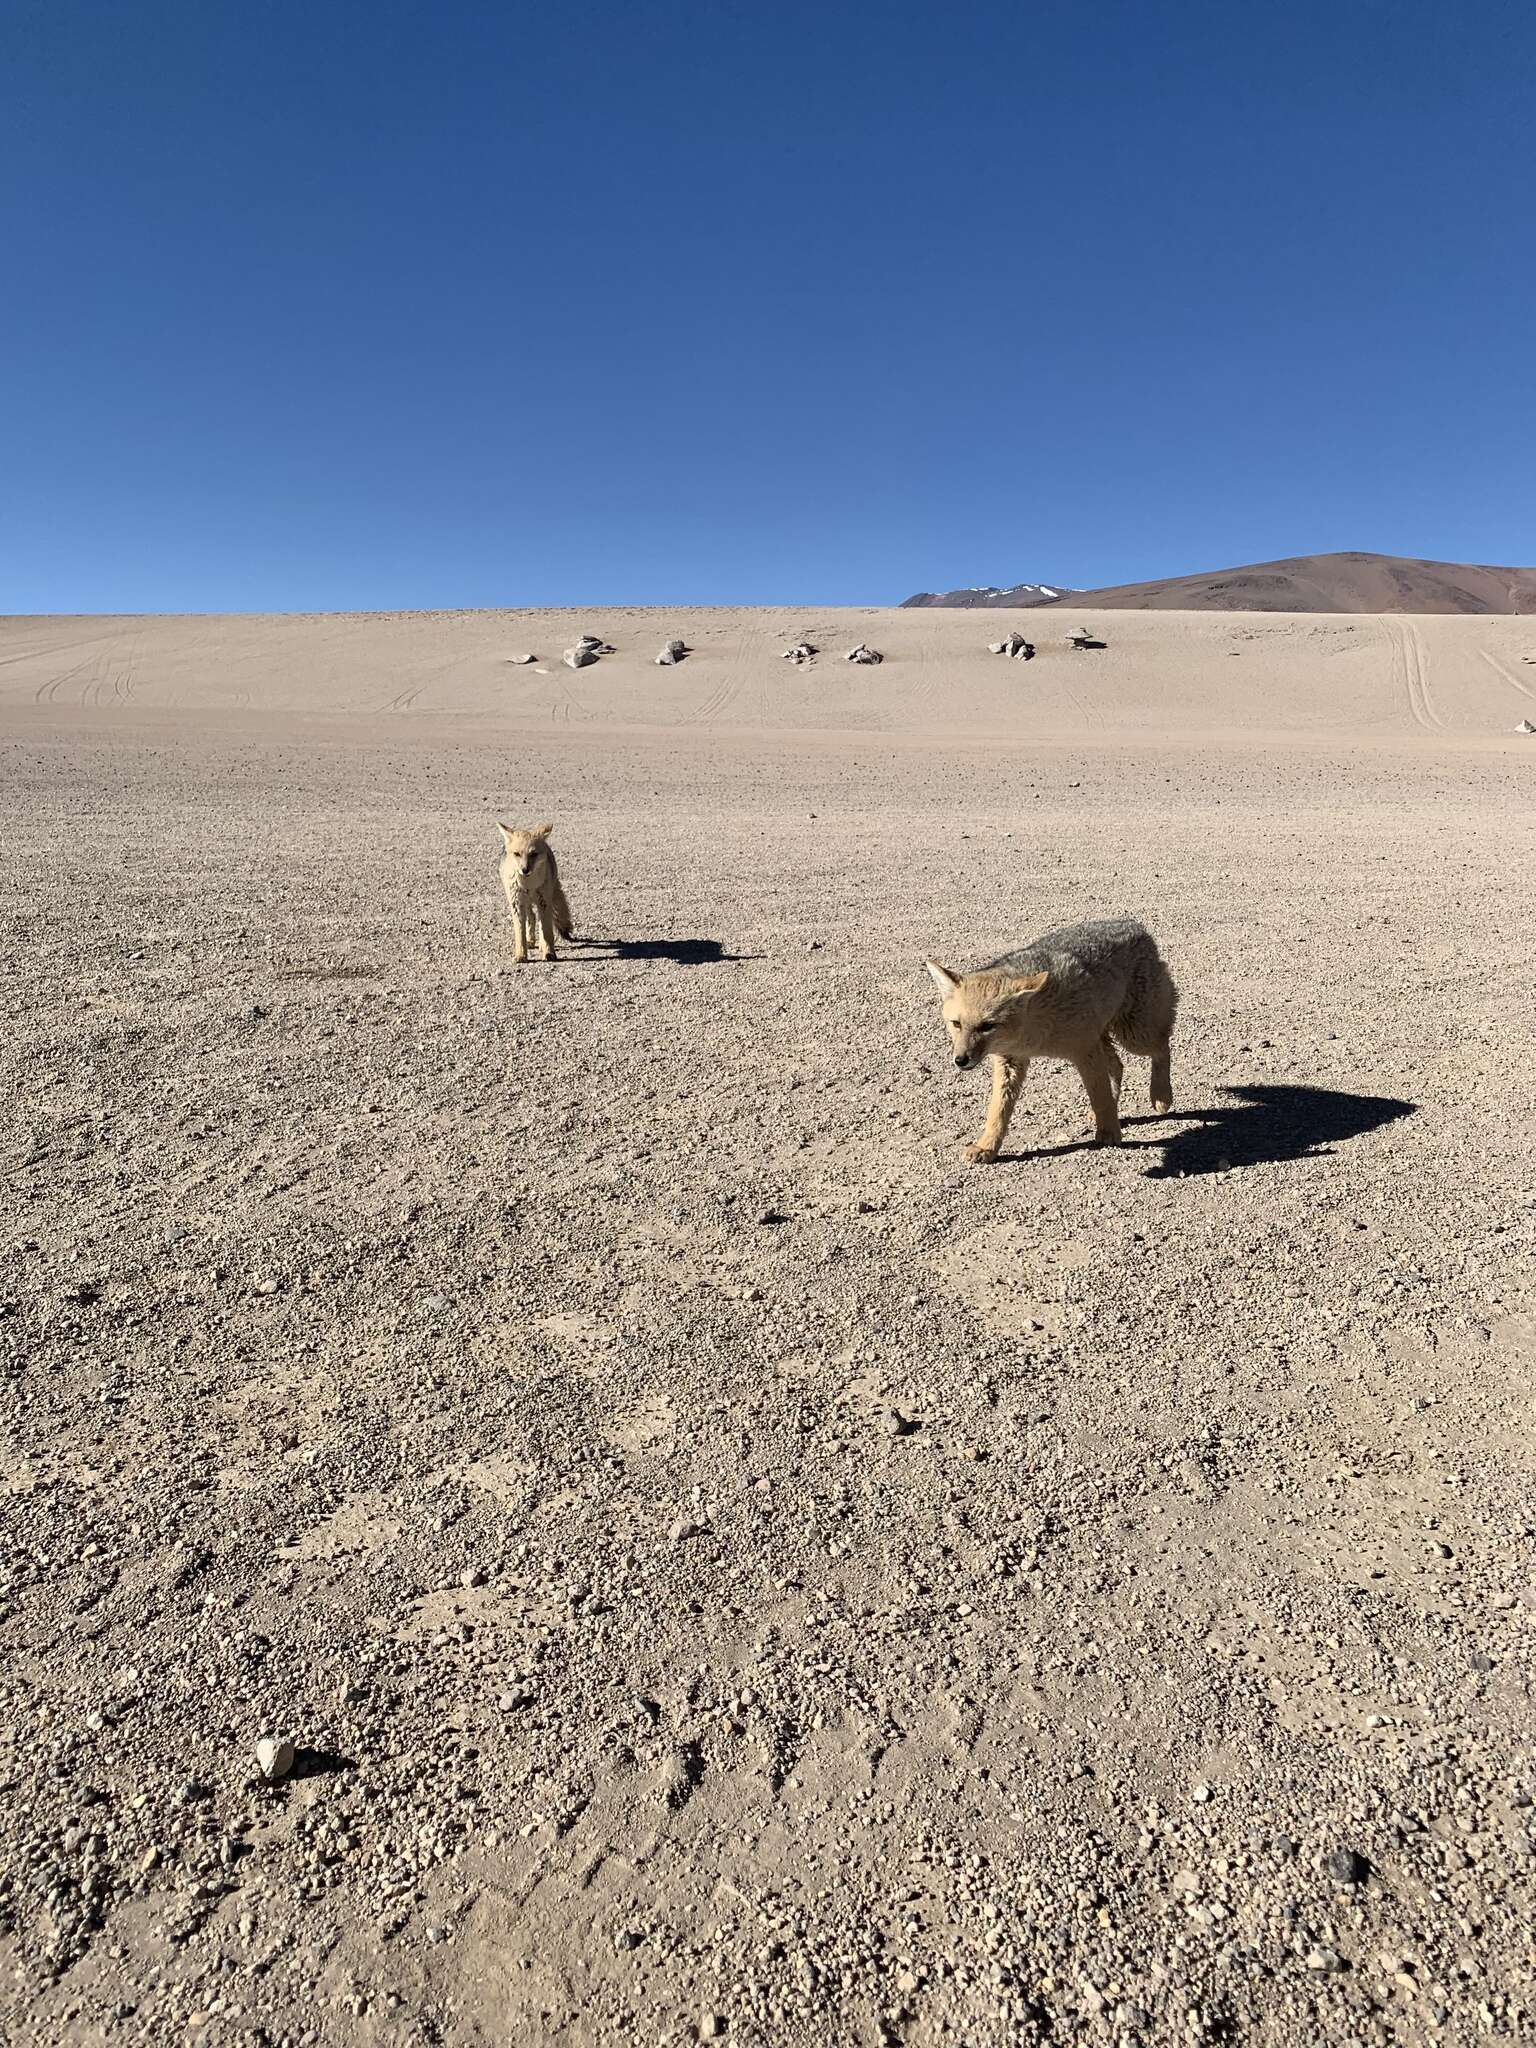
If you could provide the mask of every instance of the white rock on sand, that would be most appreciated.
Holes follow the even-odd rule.
[[[257,1742],[256,1749],[257,1762],[263,1777],[270,1783],[276,1783],[286,1778],[293,1769],[297,1756],[296,1745],[287,1738],[267,1737]]]
[[[988,652],[1014,658],[1027,658],[1032,651],[1031,643],[1020,633],[1014,631],[999,642],[989,644]]]

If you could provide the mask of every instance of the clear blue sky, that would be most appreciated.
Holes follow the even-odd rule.
[[[1332,547],[1536,563],[1536,10],[1524,1],[1023,4],[839,6],[832,0],[551,0],[540,6],[377,0],[12,0],[0,13],[0,610],[327,609],[630,601],[894,601],[919,588],[1033,577],[1089,585]]]

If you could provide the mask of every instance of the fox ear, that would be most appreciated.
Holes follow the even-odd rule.
[[[1010,1001],[1026,999],[1040,992],[1048,983],[1050,973],[1043,971],[1028,975],[1017,977],[1010,981],[1006,1000]]]
[[[505,845],[513,835],[514,829],[499,821],[497,821],[497,829]]]
[[[532,829],[531,836],[538,840],[545,840],[550,836],[554,828],[553,822],[546,822],[538,825]]]
[[[961,979],[950,970],[931,958],[924,963],[938,988],[946,997],[952,994],[959,985]]]

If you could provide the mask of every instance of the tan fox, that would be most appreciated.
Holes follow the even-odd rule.
[[[985,1056],[993,1060],[993,1090],[983,1133],[965,1154],[975,1164],[995,1163],[1033,1057],[1065,1058],[1078,1068],[1094,1111],[1096,1144],[1117,1146],[1121,1141],[1118,1105],[1124,1069],[1114,1046],[1151,1059],[1150,1092],[1154,1111],[1165,1114],[1172,1106],[1170,1045],[1178,993],[1150,932],[1132,920],[1107,920],[1061,928],[962,977],[931,959],[925,963],[943,997],[943,1017],[953,1042],[955,1066],[967,1070]]]
[[[574,936],[571,913],[559,877],[556,860],[547,843],[554,826],[547,822],[531,828],[517,828],[498,823],[503,845],[499,871],[515,926],[514,957],[519,964],[527,961],[529,944],[539,938],[543,959],[556,959],[555,936],[570,940]]]

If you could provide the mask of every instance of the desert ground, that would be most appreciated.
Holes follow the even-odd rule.
[[[1036,661],[989,656],[1003,612],[593,610],[589,612],[0,620],[3,1068],[0,2033],[31,2044],[795,2044],[1389,2044],[1529,2038],[1536,2021],[1536,1310],[1532,1000],[1536,619],[1021,613]],[[1127,1062],[1125,1147],[1094,1151],[1076,1075],[1037,1064],[1000,1164],[967,1168],[987,1083],[950,1065],[924,955],[967,967],[1062,921],[1120,912],[1149,922],[1182,989],[1171,1117],[1149,1116],[1145,1062]],[[552,821],[579,942],[518,969],[496,871],[496,821]],[[576,672],[559,655],[586,629],[618,651]],[[265,1783],[258,1741],[294,1743],[292,1772]],[[802,635],[824,650],[808,671],[779,658]]]

